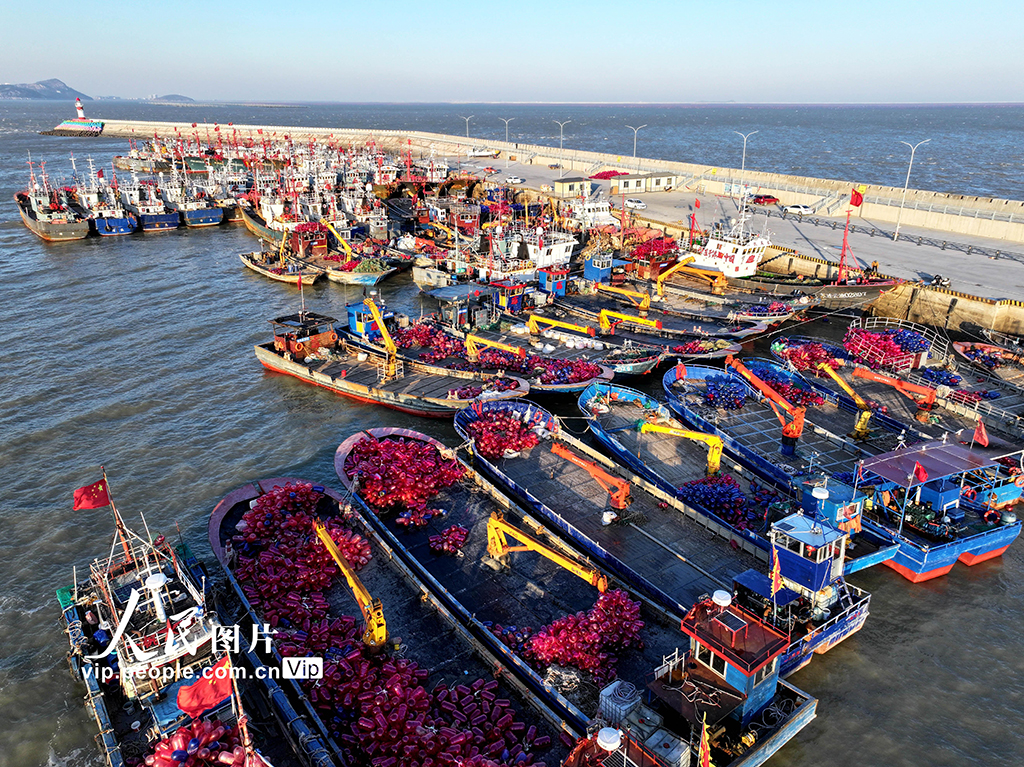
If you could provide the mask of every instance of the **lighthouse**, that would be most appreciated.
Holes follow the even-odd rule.
[[[84,108],[80,99],[81,98],[76,98],[76,105],[77,117],[84,120],[85,116]]]

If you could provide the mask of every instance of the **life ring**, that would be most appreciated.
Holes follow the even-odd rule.
[[[305,348],[303,342],[299,341],[298,340],[295,344],[294,348],[296,352],[300,352],[304,351]]]
[[[999,522],[1002,516],[995,509],[990,509],[986,511],[983,517],[984,521],[989,524],[995,524]]]
[[[1015,485],[1020,488],[1024,488],[1024,473],[1017,475],[1014,480]]]
[[[965,498],[970,501],[974,501],[977,495],[977,491],[973,487],[969,486],[964,486],[961,490],[961,495]]]
[[[327,334],[327,339],[329,343],[333,344],[338,341],[338,335],[333,330]]]

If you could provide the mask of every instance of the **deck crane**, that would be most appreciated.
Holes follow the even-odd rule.
[[[663,328],[660,320],[653,320],[648,318],[616,312],[605,309],[599,313],[599,326],[602,332],[614,335],[615,327],[620,323],[625,322],[659,330]],[[613,318],[618,321],[612,322]]]
[[[802,406],[796,408],[770,386],[755,375],[741,362],[730,354],[726,359],[726,366],[734,369],[757,390],[766,397],[770,406],[782,425],[782,446],[780,452],[784,455],[790,456],[795,453],[796,445],[803,431],[806,409]],[[788,413],[793,420],[788,423],[779,408]]]
[[[372,597],[333,540],[322,521],[317,520],[315,527],[316,534],[334,560],[344,576],[359,606],[366,624],[366,628],[362,638],[365,645],[372,651],[382,651],[387,640],[387,629],[381,601]]]
[[[644,293],[630,289],[596,283],[594,288],[599,292],[603,292],[623,296],[629,299],[636,309],[641,317],[646,318],[651,302],[651,297],[648,293]]]
[[[595,568],[579,563],[506,522],[502,513],[493,512],[488,520],[487,531],[488,544],[487,551],[488,555],[504,565],[509,552],[532,551],[538,553],[597,588],[600,593],[605,593],[608,588],[608,578]],[[518,546],[510,546],[506,537],[511,537],[523,544]]]
[[[477,363],[479,356],[480,349],[492,348],[508,352],[516,356],[523,358],[527,356],[525,349],[502,343],[471,334],[465,335],[465,345],[468,361],[472,363]]]
[[[722,438],[718,436],[659,424],[643,422],[639,426],[639,433],[658,433],[665,434],[679,438],[702,442],[708,446],[708,453],[706,475],[713,476],[719,474],[724,446]]]
[[[842,378],[826,361],[818,364],[818,369],[824,372],[836,382],[854,401],[861,412],[857,419],[853,431],[847,436],[858,441],[867,441],[871,436],[868,426],[873,411],[870,404],[866,401],[848,384]]]
[[[609,493],[612,508],[619,510],[627,508],[632,502],[629,482],[610,474],[596,464],[586,460],[577,455],[560,443],[552,442],[552,452],[557,455],[586,470],[597,483]]]
[[[398,349],[386,326],[382,315],[372,297],[366,297],[363,302],[373,318],[381,335],[386,352],[386,358],[384,372],[384,379],[390,379],[396,377],[398,372]]]
[[[932,409],[936,401],[937,395],[936,389],[906,381],[879,373],[866,368],[856,367],[853,372],[854,377],[886,384],[894,387],[917,405],[918,409],[915,415],[916,420],[923,423],[928,421]],[[915,394],[920,395],[923,399],[916,399]]]
[[[541,324],[551,327],[555,327],[585,334],[591,336],[596,336],[596,332],[594,328],[570,323],[538,315],[530,315],[527,322],[528,331],[532,334],[537,334],[541,332]]]
[[[336,239],[345,253],[346,253],[346,260],[351,260],[355,255],[353,250],[346,240],[341,236],[330,222],[326,218],[322,218],[320,221]]]
[[[664,284],[671,275],[678,273],[686,274],[707,282],[710,286],[712,295],[722,295],[728,286],[728,281],[724,275],[719,272],[688,266],[696,259],[690,256],[680,260],[674,265],[659,275],[656,279],[656,290],[659,297],[664,297]]]

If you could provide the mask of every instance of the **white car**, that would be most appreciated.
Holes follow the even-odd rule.
[[[625,198],[625,206],[628,208],[641,210],[647,208],[647,204],[643,201],[639,199],[633,198]]]
[[[799,204],[791,204],[783,207],[783,211],[788,214],[805,215],[809,215],[814,212],[811,206]]]
[[[505,184],[521,184],[526,183],[524,179],[518,176],[510,175],[505,180]]]

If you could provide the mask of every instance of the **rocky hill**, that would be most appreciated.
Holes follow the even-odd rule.
[[[0,100],[24,99],[47,100],[73,100],[80,97],[83,101],[93,100],[88,96],[71,88],[59,79],[51,79],[29,84],[0,84]]]

